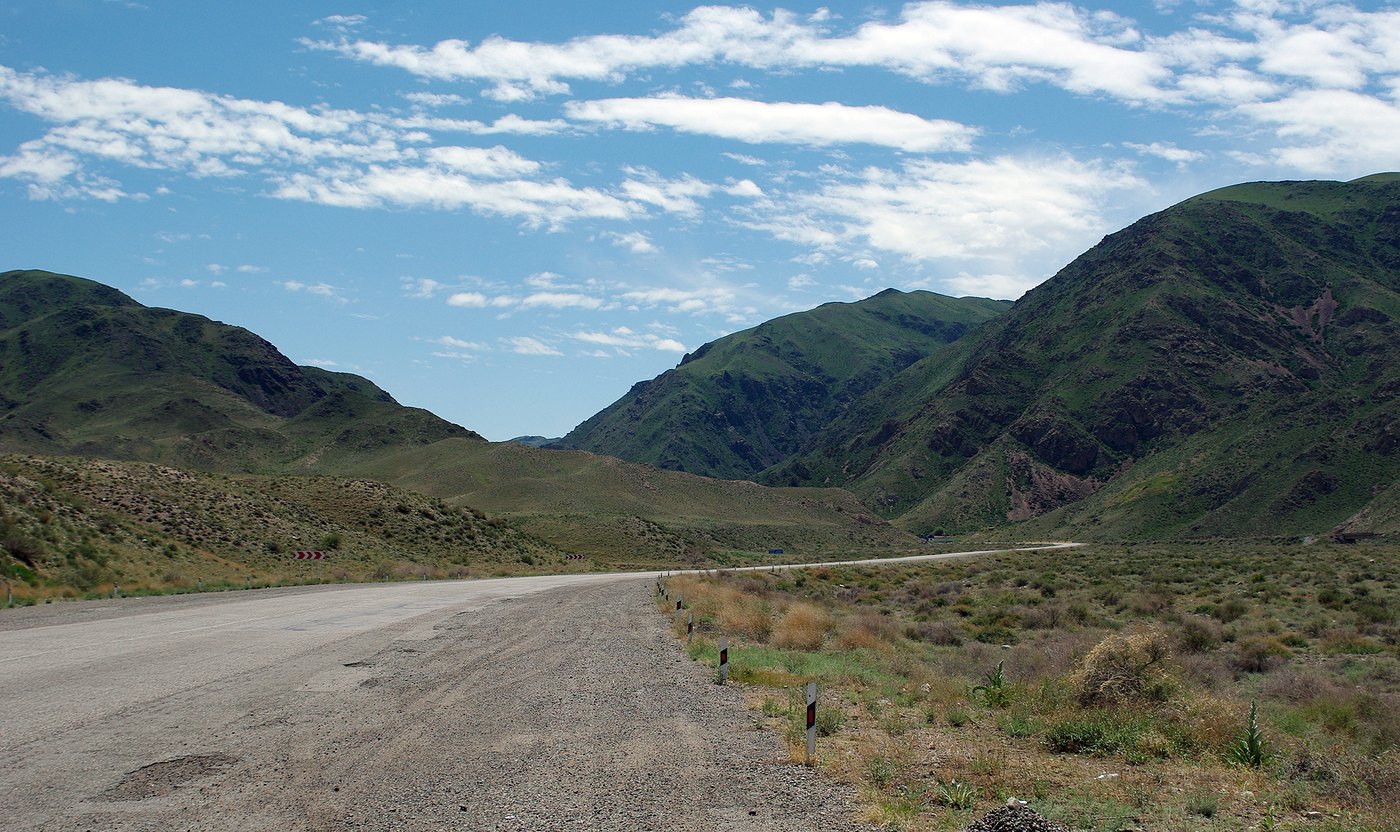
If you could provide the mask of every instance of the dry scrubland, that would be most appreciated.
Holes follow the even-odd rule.
[[[579,571],[593,568],[590,562],[566,559],[564,552],[493,516],[373,481],[326,477],[233,476],[188,472],[149,463],[0,456],[0,577],[9,583],[19,605],[58,598],[109,596],[117,585],[123,594],[158,594],[315,581],[353,581],[475,577]],[[321,549],[330,556],[323,564],[296,563],[290,555],[301,549]]]
[[[802,754],[798,686],[814,678],[824,691],[819,717],[819,765],[860,788],[872,820],[893,829],[959,829],[1013,795],[1078,830],[1400,829],[1400,604],[1395,546],[1258,546],[1211,542],[1202,545],[1102,546],[893,567],[842,567],[671,578],[667,587],[695,614],[698,636],[689,651],[713,664],[717,635],[731,637],[731,679],[748,687],[757,722],[788,732],[795,760]],[[1257,702],[1257,729],[1249,731],[1251,702]]]

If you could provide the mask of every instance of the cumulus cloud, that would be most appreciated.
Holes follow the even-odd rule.
[[[1020,267],[1025,260],[1048,249],[1070,251],[1103,227],[1102,207],[1105,194],[1114,190],[1141,187],[1145,184],[1124,166],[1063,157],[1025,158],[1007,156],[952,164],[917,158],[896,169],[867,168],[850,177],[830,180],[817,190],[759,202],[747,214],[750,226],[790,241],[828,250],[845,251],[866,247],[900,255],[910,260]]]
[[[685,98],[678,95],[648,98],[620,98],[566,103],[565,112],[570,118],[631,130],[645,130],[660,126],[688,133],[716,136],[751,143],[782,143],[821,146],[856,143],[881,145],[914,152],[969,151],[977,129],[948,120],[932,120],[880,106],[849,106],[834,102],[819,104],[778,102],[770,103],[735,98]]]
[[[451,295],[447,300],[448,306],[471,308],[482,308],[486,307],[488,303],[488,299],[484,294],[477,292],[459,292]]]

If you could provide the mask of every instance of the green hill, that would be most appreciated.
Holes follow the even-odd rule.
[[[1383,175],[1350,182],[1254,183],[1215,191],[1183,202],[1112,235],[1017,302],[1012,309],[935,358],[918,362],[858,401],[814,441],[813,450],[762,474],[764,483],[848,486],[879,512],[911,530],[968,530],[1026,520],[1024,534],[1070,533],[1086,537],[1165,538],[1319,533],[1343,523],[1394,525],[1394,487],[1400,468],[1400,176]]]
[[[812,310],[782,317],[704,345],[673,369],[633,387],[623,398],[575,428],[555,446],[581,449],[665,468],[725,478],[747,478],[788,459],[860,397],[911,364],[954,341],[1011,306],[1008,302],[976,298],[952,298],[928,292],[902,293],[892,289],[857,303],[829,303]]]
[[[204,469],[253,471],[308,463],[398,443],[428,443],[449,437],[481,439],[476,434],[419,409],[403,407],[373,383],[358,376],[296,366],[268,342],[246,330],[187,313],[145,307],[115,289],[85,279],[39,271],[0,273],[0,450],[148,460]]]

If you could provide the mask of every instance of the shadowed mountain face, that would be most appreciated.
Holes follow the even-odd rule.
[[[781,463],[758,478],[770,484],[844,485],[908,528],[968,529],[1032,519],[1029,529],[1138,537],[1309,533],[1345,523],[1392,488],[1400,468],[1400,175],[1382,175],[1352,182],[1255,183],[1210,192],[1148,217],[1109,237],[949,351],[916,363],[853,404],[796,459]],[[1385,522],[1372,507],[1365,522]]]
[[[855,304],[829,303],[816,309],[780,318],[702,346],[674,369],[634,386],[628,394],[557,442],[556,447],[581,449],[665,468],[725,478],[746,478],[792,457],[855,401],[903,369],[960,338],[1009,307],[1009,303],[978,298],[951,298],[928,292],[903,293],[891,289]]]
[[[364,377],[296,366],[268,342],[246,330],[182,312],[145,307],[116,290],[88,280],[38,271],[0,273],[0,449],[35,453],[66,453],[154,460],[199,467],[247,470],[295,464],[303,458],[333,457],[399,442],[424,443],[450,437],[480,437],[423,411],[404,407]]]

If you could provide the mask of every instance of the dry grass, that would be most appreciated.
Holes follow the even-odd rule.
[[[832,615],[817,605],[804,602],[792,603],[774,625],[770,642],[777,647],[800,650],[817,650],[821,648],[827,635],[835,627]]]
[[[776,575],[725,575],[697,580],[686,596],[713,605],[709,633],[730,635],[740,685],[767,686],[766,722],[789,735],[800,758],[789,700],[806,680],[819,681],[823,706],[840,710],[841,729],[818,742],[819,765],[858,788],[872,821],[892,830],[955,830],[1014,795],[1077,830],[1158,829],[1222,832],[1255,828],[1315,828],[1338,832],[1400,828],[1400,622],[1400,583],[1392,579],[1400,550],[1246,550],[1225,546],[1137,551],[1079,550],[1074,557],[1019,555],[914,567],[829,567]],[[1254,698],[1271,755],[1261,770],[1227,764],[1225,751],[1240,736]],[[976,808],[959,812],[940,802],[940,789],[954,781],[976,790]],[[770,615],[771,631],[757,639],[722,630],[722,621],[740,618],[751,633],[765,630],[747,619],[760,609]],[[1322,811],[1328,820],[1307,824],[1306,811]],[[691,654],[711,657],[711,648],[697,644]]]

